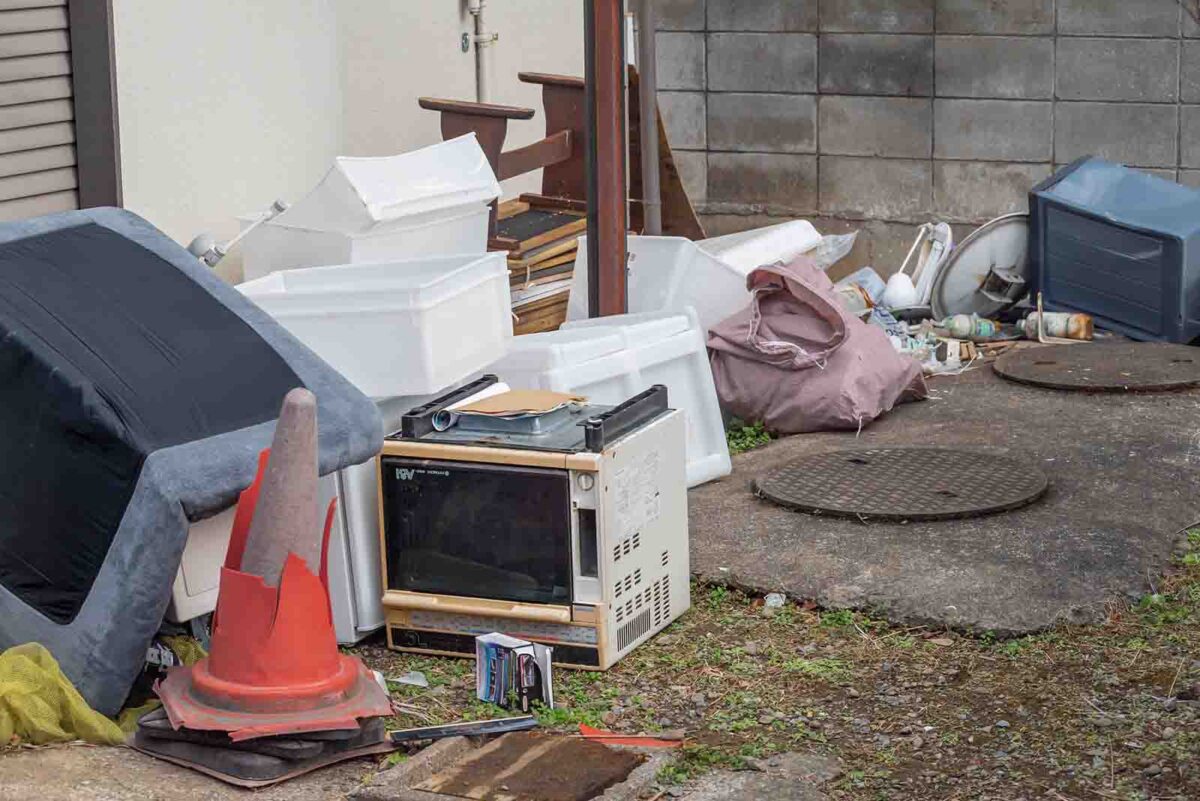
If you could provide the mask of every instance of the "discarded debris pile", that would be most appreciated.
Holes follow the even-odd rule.
[[[390,748],[384,737],[383,718],[392,714],[391,702],[379,679],[356,658],[339,653],[331,619],[325,564],[333,504],[322,519],[317,499],[317,413],[315,397],[307,390],[295,389],[285,397],[270,452],[264,453],[255,483],[241,495],[230,544],[222,571],[210,654],[190,667],[174,667],[156,688],[164,708],[143,716],[133,743],[139,750],[201,770],[236,784],[273,782],[330,762]]]

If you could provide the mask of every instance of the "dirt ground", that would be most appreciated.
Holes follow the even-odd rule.
[[[930,628],[891,626],[866,614],[822,610],[789,601],[780,609],[766,609],[762,599],[712,584],[693,587],[693,609],[666,631],[605,674],[561,671],[555,675],[559,708],[541,712],[545,725],[568,729],[582,722],[629,732],[685,729],[688,745],[659,778],[662,789],[677,792],[705,773],[723,769],[747,769],[775,752],[812,751],[838,757],[844,772],[826,793],[839,799],[1069,799],[1200,799],[1200,532],[1193,532],[1186,551],[1154,593],[1131,605],[1112,609],[1101,626],[1065,626],[1021,639],[970,638]],[[432,684],[427,690],[392,684],[405,712],[395,723],[410,726],[502,714],[472,699],[472,662],[399,655],[369,644],[358,651],[390,677],[421,669]]]
[[[687,744],[657,777],[664,798],[684,794],[713,771],[754,769],[778,752],[798,752],[835,757],[843,772],[824,791],[828,797],[856,801],[934,799],[1181,801],[1200,798],[1200,534],[1197,530],[1154,593],[1129,606],[1113,607],[1101,625],[1067,626],[1026,638],[963,637],[943,630],[891,626],[867,614],[819,609],[793,601],[769,610],[762,599],[717,585],[693,585],[693,610],[607,673],[556,672],[557,708],[538,714],[546,728],[571,731],[581,722],[628,732],[683,729]],[[12,749],[0,755],[0,800],[89,798],[104,801],[249,798],[251,794],[124,749],[63,746],[38,749]],[[391,682],[401,712],[393,725],[403,727],[509,714],[473,700],[473,662],[395,654],[373,641],[354,650],[391,678],[420,669],[432,685],[427,690]],[[389,761],[358,760],[252,795],[256,798],[342,799]]]

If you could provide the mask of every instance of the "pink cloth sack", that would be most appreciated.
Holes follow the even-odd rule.
[[[883,331],[856,318],[838,300],[832,283],[810,258],[800,256],[786,265],[778,264],[757,268],[747,279],[752,298],[749,306],[718,324],[710,332],[708,348],[718,396],[723,410],[748,422],[763,421],[768,430],[778,433],[797,433],[833,429],[859,429],[900,402],[925,398],[927,390],[920,366],[914,359],[896,352]]]

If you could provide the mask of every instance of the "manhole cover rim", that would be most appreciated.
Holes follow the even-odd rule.
[[[819,516],[848,518],[863,521],[926,521],[959,519],[989,515],[1018,509],[1038,501],[1049,489],[1049,478],[1034,461],[1015,458],[1009,454],[977,449],[936,446],[878,446],[874,447],[840,449],[813,454],[794,460],[753,481],[752,486],[755,495],[786,508]],[[773,485],[791,479],[790,472],[828,468],[838,461],[849,462],[851,457],[872,454],[884,460],[883,470],[888,459],[925,459],[940,455],[953,460],[973,459],[999,470],[1002,475],[1012,475],[1020,486],[1005,485],[1010,492],[982,503],[969,501],[970,493],[952,492],[956,502],[945,500],[938,509],[930,508],[930,503],[887,508],[871,504],[854,504],[835,499],[813,497],[799,498]],[[929,492],[916,492],[924,497],[940,492],[950,482],[964,479],[951,475],[941,475],[926,488]],[[913,486],[890,486],[880,491],[913,493]]]
[[[1121,342],[1047,346],[1022,349],[1002,355],[993,365],[995,373],[1006,380],[1024,385],[1067,391],[1095,393],[1150,393],[1178,391],[1200,387],[1200,351],[1191,346],[1174,343],[1152,342]],[[1179,364],[1183,375],[1171,376],[1161,372],[1174,364]],[[1136,358],[1135,362],[1127,364],[1119,360]]]

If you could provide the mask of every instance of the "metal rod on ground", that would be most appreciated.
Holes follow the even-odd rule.
[[[644,234],[660,235],[662,231],[662,218],[658,140],[657,107],[656,45],[654,7],[655,0],[637,0],[637,65],[639,80],[640,145]]]
[[[627,206],[625,147],[624,81],[625,77],[623,0],[585,0],[585,86],[587,121],[587,176],[588,232],[587,241],[589,317],[619,314],[626,312]]]

